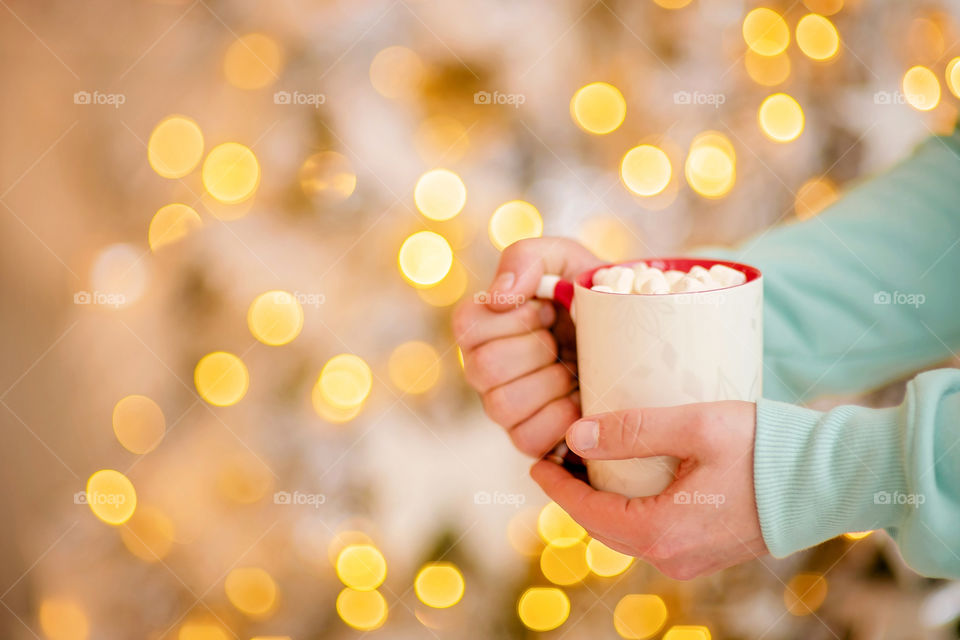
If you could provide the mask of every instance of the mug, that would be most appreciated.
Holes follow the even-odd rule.
[[[583,416],[620,410],[725,400],[758,401],[762,392],[762,322],[763,302],[762,273],[754,267],[734,262],[696,258],[657,258],[604,265],[580,274],[571,282],[549,274],[541,278],[536,297],[558,301],[570,311],[576,328],[578,371]],[[662,270],[689,271],[695,264],[707,268],[719,264],[738,270],[747,276],[743,284],[708,291],[659,294],[620,294],[591,290],[593,275],[598,269],[613,266],[629,267],[640,262]],[[665,455],[621,460],[587,460],[589,482],[597,489],[635,497],[660,494],[674,479],[679,460]]]

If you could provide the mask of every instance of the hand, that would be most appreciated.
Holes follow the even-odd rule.
[[[755,404],[746,402],[728,401],[662,408],[638,409],[586,417],[571,426],[565,439],[573,452],[588,460],[623,459],[667,454],[681,459],[676,480],[658,496],[629,499],[619,494],[597,491],[557,464],[542,459],[531,468],[531,475],[543,490],[594,537],[613,549],[647,560],[668,577],[683,580],[710,573],[767,553],[760,529],[753,486],[753,449],[755,426]]]
[[[454,333],[463,353],[466,379],[481,395],[487,415],[507,430],[515,446],[528,455],[541,457],[562,440],[567,427],[580,416],[576,378],[575,336],[568,312],[550,302],[533,299],[540,277],[548,273],[570,278],[602,262],[578,243],[560,237],[520,240],[503,250],[495,279],[485,299],[479,303],[474,299],[465,300],[454,313]]]

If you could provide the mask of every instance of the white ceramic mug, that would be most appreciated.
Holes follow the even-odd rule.
[[[726,265],[747,275],[745,284],[702,292],[659,294],[617,294],[591,290],[593,274],[600,266],[577,276],[572,282],[548,275],[542,279],[536,296],[558,301],[570,310],[576,326],[578,369],[583,416],[633,408],[665,406],[720,400],[758,401],[762,390],[762,320],[763,304],[762,275],[758,269],[740,263],[696,258],[655,258],[642,261],[664,271],[672,269],[688,272],[692,266]],[[587,461],[588,476],[593,487],[634,497],[660,494],[674,479],[678,459],[661,456],[623,460]],[[639,261],[619,263],[627,267]]]

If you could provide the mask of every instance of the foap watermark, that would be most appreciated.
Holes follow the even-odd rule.
[[[83,105],[108,105],[118,109],[122,105],[126,102],[126,98],[125,94],[119,93],[105,93],[95,90],[93,92],[83,90],[73,93],[73,100],[74,104]]]
[[[873,98],[874,105],[911,105],[919,109],[935,106],[935,104],[928,103],[929,97],[923,94],[904,93],[898,90],[893,91],[878,91],[874,93]]]
[[[91,495],[84,491],[79,491],[74,494],[73,499],[74,504],[80,504],[85,505],[89,504],[100,505],[114,505],[118,506],[126,503],[127,495],[120,493],[115,494],[96,491]]]
[[[302,306],[310,306],[318,308],[326,302],[325,295],[321,293],[309,293],[294,291],[292,295],[297,302]]]
[[[281,90],[274,93],[273,99],[275,104],[282,105],[308,105],[317,108],[326,103],[326,96],[322,93],[306,93],[298,91],[289,92]]]
[[[274,492],[273,500],[275,504],[282,505],[306,505],[318,509],[326,502],[326,495],[319,493],[308,493],[297,491],[292,492],[284,491]]]
[[[920,293],[910,293],[895,291],[891,292],[885,291],[878,291],[874,293],[873,300],[875,305],[908,305],[916,308],[925,303],[926,298],[924,294]]]
[[[688,491],[679,491],[674,494],[673,499],[674,503],[680,505],[710,505],[718,509],[721,505],[725,503],[725,494],[703,493],[699,491],[690,492]]]
[[[526,496],[520,493],[510,493],[498,491],[488,492],[490,491],[477,491],[474,495],[474,504],[479,505],[508,505],[517,508],[525,504]]]
[[[480,291],[474,295],[474,303],[479,304],[507,304],[517,306],[523,305],[527,298],[521,294],[510,294],[499,292]]]
[[[726,303],[727,297],[725,293],[714,291],[683,293],[671,294],[676,304],[681,305],[714,306],[721,306]]]
[[[710,105],[717,109],[726,102],[725,94],[696,91],[692,92],[686,91],[678,91],[673,93],[673,102],[677,105]]]
[[[502,93],[498,91],[491,92],[485,91],[478,91],[474,93],[474,103],[480,105],[510,105],[518,108],[526,102],[525,94]]]
[[[925,495],[921,493],[905,493],[898,491],[890,492],[886,491],[875,492],[873,499],[874,504],[881,505],[907,505],[917,507],[925,503],[926,499]]]
[[[126,299],[124,295],[119,293],[108,293],[96,291],[79,291],[74,294],[73,300],[75,305],[85,305],[110,306],[114,308],[118,308],[126,304]]]

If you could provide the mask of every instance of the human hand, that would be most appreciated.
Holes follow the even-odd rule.
[[[562,440],[567,427],[580,416],[579,400],[576,390],[576,355],[573,325],[566,311],[550,302],[533,298],[542,275],[549,273],[570,278],[602,262],[580,244],[564,238],[538,238],[518,241],[503,250],[495,279],[484,300],[469,299],[460,304],[453,317],[454,334],[463,354],[466,380],[481,394],[485,411],[490,418],[505,428],[517,448],[528,455],[541,457]]]
[[[588,461],[670,455],[681,459],[676,480],[658,496],[629,499],[616,493],[597,491],[553,462],[541,460],[532,467],[531,475],[544,491],[593,536],[613,549],[645,559],[669,577],[684,580],[723,569],[767,553],[758,519],[753,480],[753,448],[756,417],[754,402],[726,401],[661,408],[637,409],[585,417],[571,426],[565,438],[570,449]]]

